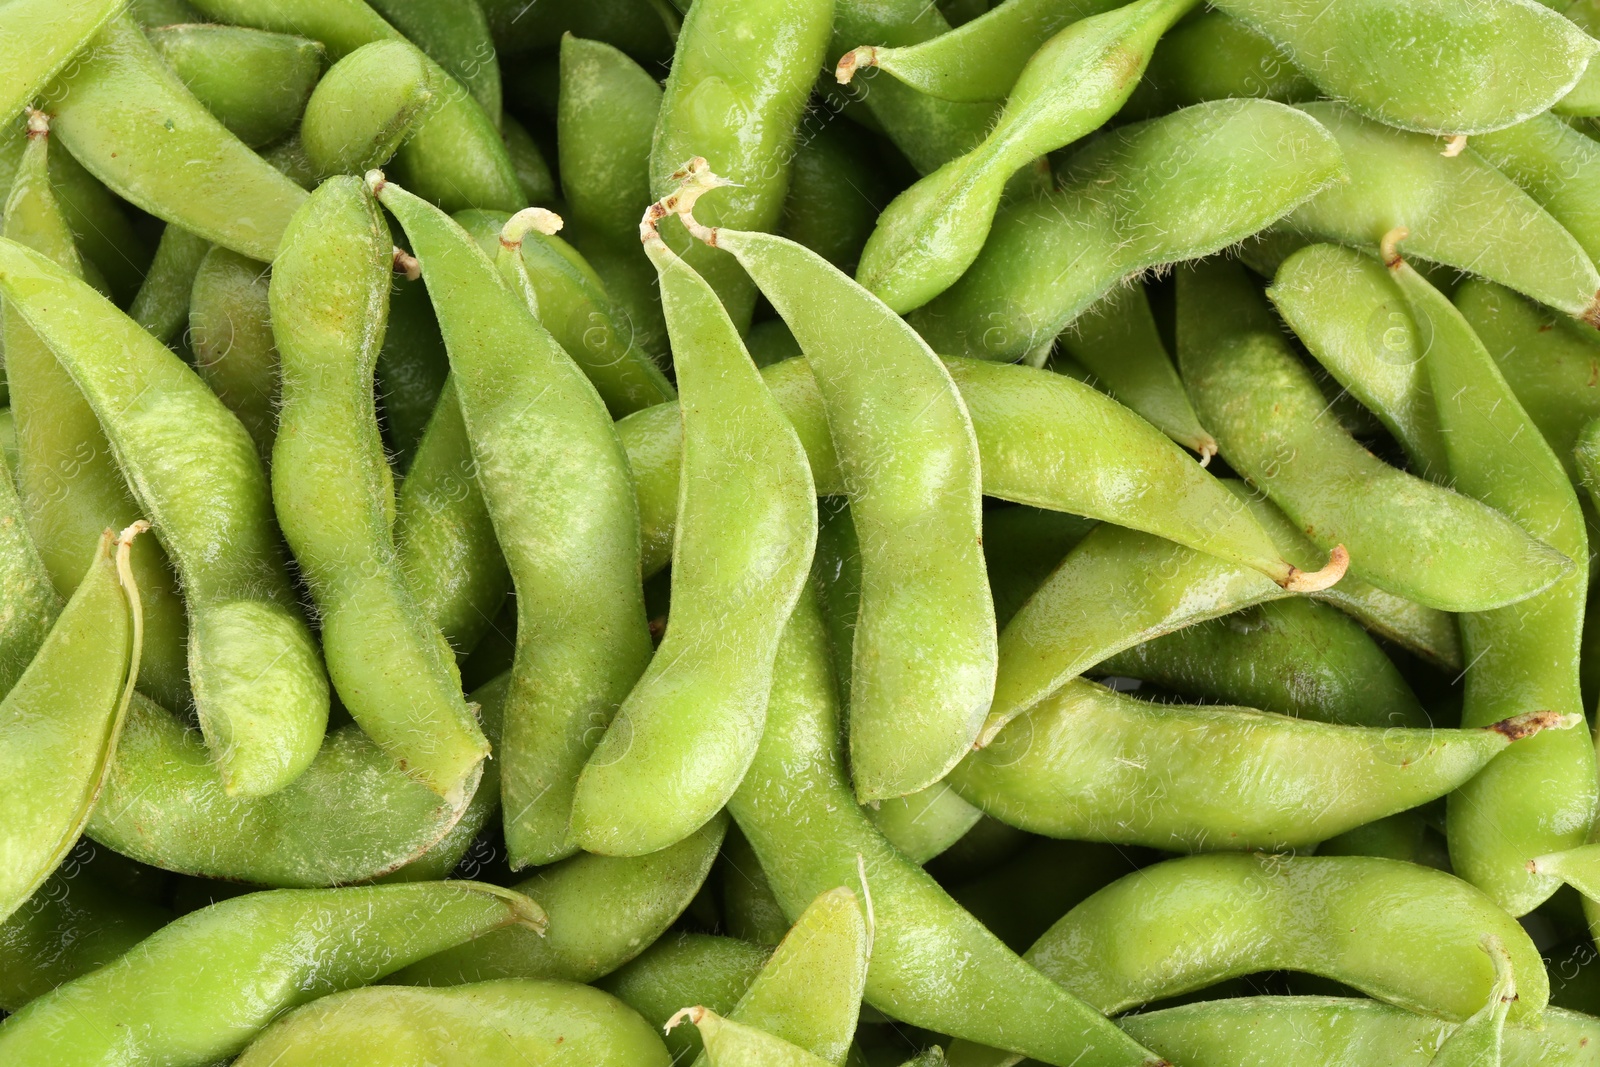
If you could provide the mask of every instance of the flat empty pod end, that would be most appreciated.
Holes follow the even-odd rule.
[[[1350,561],[1349,553],[1342,544],[1334,547],[1325,566],[1319,570],[1307,572],[1291,566],[1287,577],[1278,584],[1292,592],[1308,593],[1324,590],[1336,584],[1344,575],[1348,569]]]

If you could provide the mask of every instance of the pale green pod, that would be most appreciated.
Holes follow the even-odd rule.
[[[270,262],[290,216],[307,194],[263,160],[212,116],[166,65],[135,23],[124,15],[98,35],[84,59],[51,84],[44,97],[56,133],[73,155],[111,190],[146,211],[241,254]]]
[[[0,474],[0,588],[6,593],[0,611],[0,695],[9,692],[23,674],[45,639],[60,607],[61,602],[27,527],[21,500],[14,485],[8,465]]]
[[[978,822],[984,812],[962,798],[945,779],[918,792],[866,805],[866,813],[880,833],[915,863],[925,863],[947,850]]]
[[[7,5],[6,16],[0,34],[0,54],[8,57],[0,78],[0,122],[8,122],[30,104],[52,78],[88,45],[96,33],[123,10],[125,5],[114,0],[25,0]]]
[[[1510,954],[1494,935],[1486,935],[1482,945],[1494,964],[1494,981],[1487,1003],[1458,1027],[1443,1044],[1431,1062],[1432,1067],[1501,1067],[1507,1017],[1511,1005],[1517,998],[1517,987]]]
[[[147,37],[189,90],[235,135],[252,147],[266,145],[288,135],[299,123],[304,108],[325,67],[324,49],[319,43],[302,37],[231,26],[188,24],[146,30]]]
[[[275,344],[269,300],[269,266],[219,246],[207,252],[197,268],[189,296],[188,339],[197,373],[247,429],[265,465],[270,463],[277,429],[280,385],[279,354]]]
[[[733,938],[698,934],[679,933],[662,937],[636,960],[597,984],[623,1001],[659,1028],[686,1003],[703,1004],[723,1013],[731,1012],[768,959],[772,949]],[[696,1030],[679,1026],[664,1035],[675,1064],[688,1067],[702,1047]]]
[[[370,6],[409,40],[414,43],[472,95],[484,113],[497,125],[503,120],[500,65],[481,4],[445,4],[417,3],[410,0],[375,0]]]
[[[421,51],[405,41],[380,40],[359,47],[334,64],[311,93],[300,128],[300,143],[319,178],[337,174],[359,175],[388,162],[431,111],[445,87],[432,77],[433,69]]]
[[[835,69],[839,82],[847,84],[863,68],[876,68],[923,93],[956,102],[999,102],[1008,97],[1030,58],[1059,31],[1074,22],[1097,15],[1118,6],[1111,0],[1025,0],[995,6],[953,29],[917,43],[898,47],[861,46],[843,56]]]
[[[1193,14],[1164,35],[1151,58],[1144,80],[1130,98],[1127,108],[1132,117],[1146,118],[1205,101],[1237,97],[1252,97],[1293,103],[1318,97],[1316,88],[1270,41],[1219,10],[1211,9]]]
[[[325,730],[329,692],[318,649],[297,609],[283,565],[264,471],[246,429],[179,358],[88,287],[40,255],[0,239],[0,284],[15,307],[61,360],[105,428],[117,460],[180,575],[189,614],[189,674],[199,718],[228,790],[244,795],[263,795],[288,784],[311,762]]]
[[[1280,228],[1309,238],[1335,241],[1374,253],[1382,237],[1397,226],[1409,230],[1408,250],[1418,257],[1498,282],[1579,319],[1600,318],[1597,302],[1600,274],[1580,243],[1542,206],[1470,147],[1454,156],[1443,155],[1437,138],[1388,128],[1327,101],[1299,106],[1334,135],[1349,169],[1350,181],[1319,193],[1281,221]]]
[[[572,837],[587,850],[610,855],[644,855],[684,838],[726,804],[752,760],[762,732],[778,642],[808,575],[816,540],[816,493],[804,447],[762,379],[710,284],[667,247],[655,230],[654,208],[640,231],[660,277],[663,307],[676,354],[683,455],[673,553],[672,610],[659,648],[581,772],[572,800]]]
[[[1579,243],[1592,260],[1600,259],[1600,198],[1592,190],[1600,176],[1600,144],[1553,114],[1543,114],[1511,127],[1470,139],[1469,145],[1545,208]]]
[[[1322,91],[1393,127],[1449,136],[1482,133],[1514,124],[1549,108],[1578,82],[1588,61],[1600,47],[1571,22],[1533,0],[1504,0],[1468,5],[1443,5],[1423,0],[1351,0],[1331,7],[1319,0],[1224,0],[1215,6],[1275,43]]]
[[[371,987],[328,996],[279,1018],[234,1061],[235,1067],[308,1067],[336,1062],[359,1063],[372,1067],[405,1067],[423,1062],[436,1067],[467,1067],[512,1059],[520,1067],[566,1067],[576,1059],[586,1067],[670,1067],[671,1059],[655,1029],[617,999],[590,987],[559,981],[509,980],[430,990],[402,987]]]
[[[963,798],[1002,822],[1051,837],[1143,845],[1170,851],[1301,850],[1329,837],[1445,796],[1473,777],[1511,744],[1556,725],[1557,733],[1575,733],[1572,719],[1537,712],[1489,728],[1454,731],[1404,727],[1339,725],[1228,706],[1191,707],[1142,701],[1083,679],[1074,679],[1009,725],[952,771],[948,781]]]
[[[897,313],[918,308],[951,286],[977,258],[987,238],[1007,180],[1030,160],[1071,143],[1099,127],[1120,108],[1134,88],[1161,34],[1196,4],[1196,0],[1139,0],[1072,24],[1043,45],[1024,66],[1000,116],[984,141],[970,152],[940,168],[897,197],[880,216],[855,272],[858,281]]]
[[[710,1067],[825,1067],[829,1061],[760,1028],[724,1018],[702,1006],[695,1006],[682,1010],[667,1023],[668,1030],[686,1020],[697,1027],[704,1045],[704,1054]]]
[[[189,321],[190,296],[196,274],[211,245],[209,241],[175,225],[164,226],[153,260],[128,310],[130,316],[160,341],[170,344]]]
[[[912,324],[940,354],[1014,360],[1048,342],[1125,278],[1157,266],[1210,255],[1261,231],[1345,176],[1338,142],[1317,122],[1287,106],[1264,100],[1227,100],[1200,104],[1164,117],[1112,130],[1075,154],[1063,174],[1059,191],[1001,208],[982,251],[958,283],[909,316]]]

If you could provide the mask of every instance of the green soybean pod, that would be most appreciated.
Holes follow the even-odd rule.
[[[1316,98],[1319,94],[1314,86],[1270,41],[1219,10],[1210,9],[1190,15],[1162,37],[1152,56],[1143,80],[1130,97],[1127,108],[1136,118],[1147,118],[1204,101],[1237,97],[1252,97],[1292,103]]]
[[[107,525],[130,526],[140,515],[94,411],[51,349],[27,324],[17,308],[5,306],[3,336],[17,439],[16,486],[21,500],[17,517],[26,523],[14,535],[33,535],[28,558],[36,551],[57,593],[66,598],[79,586]],[[176,704],[186,702],[184,606],[178,595],[167,560],[153,537],[134,542],[133,565],[144,603],[145,641],[141,680],[147,690]],[[68,271],[77,271],[80,261],[46,169],[49,141],[42,114],[33,113],[33,135],[20,163],[4,212],[4,235],[40,251]],[[41,608],[48,602],[30,595],[26,583],[8,586],[7,599],[15,594],[19,611]],[[34,648],[19,649],[22,665],[32,656]]]
[[[1424,476],[1449,469],[1415,325],[1402,294],[1379,259],[1345,247],[1317,243],[1293,253],[1278,268],[1266,293],[1277,311],[1326,371],[1379,419],[1401,445],[1416,472]]]
[[[628,313],[634,343],[652,355],[665,355],[668,345],[654,268],[638,243],[636,223],[653,199],[650,190],[650,149],[663,90],[652,75],[623,52],[607,43],[567,34],[560,41],[560,82],[556,121],[561,180],[573,242],[604,280],[607,290]]]
[[[47,635],[61,603],[26,524],[26,517],[7,464],[0,472],[0,589],[5,589],[5,607],[0,612],[0,693],[8,693],[26,669]]]
[[[1068,324],[1128,276],[1153,266],[1210,255],[1274,223],[1344,175],[1338,143],[1321,125],[1286,105],[1260,100],[1213,101],[1108,133],[1075,154],[1056,193],[1008,205],[997,214],[987,243],[960,281],[910,316],[910,323],[942,354],[1013,360],[1055,338]]]
[[[1102,125],[1125,103],[1161,34],[1196,4],[1196,0],[1139,0],[1073,23],[1044,44],[1025,65],[996,122],[981,144],[918,182],[886,207],[863,251],[855,277],[894,311],[903,313],[923,305],[950,287],[972,265],[985,245],[1008,178],[1030,160],[1074,142]]]
[[[686,1003],[706,1004],[722,1012],[731,1012],[769,957],[772,949],[730,937],[685,933],[664,936],[630,964],[596,984],[625,1002],[654,1026],[660,1027]],[[680,1027],[664,1034],[674,1064],[689,1066],[702,1047],[696,1031]]]
[[[11,304],[63,363],[105,429],[118,462],[178,570],[189,611],[189,676],[200,721],[227,789],[240,795],[262,795],[288,784],[313,759],[324,731],[328,707],[327,682],[315,644],[295,607],[278,546],[265,475],[244,427],[176,356],[89,288],[43,257],[11,241],[0,239],[0,285]]]
[[[977,824],[982,817],[982,811],[962,798],[944,779],[919,792],[878,802],[877,807],[865,806],[866,814],[881,834],[910,859],[924,865],[950,848]]]
[[[229,131],[252,147],[268,144],[290,133],[298,124],[306,103],[323,71],[325,60],[322,45],[305,38],[244,28],[200,24],[172,26],[147,31],[147,35],[162,58],[184,84]]]
[[[508,980],[440,990],[393,987],[371,987],[332,995],[300,1008],[275,1022],[234,1061],[240,1067],[292,1067],[341,1061],[385,1067],[421,1062],[447,1067],[462,1067],[509,1057],[528,1067],[568,1063],[575,1057],[591,1067],[670,1067],[671,1061],[659,1035],[641,1017],[610,995],[586,986],[556,981]]]
[[[616,970],[653,943],[679,917],[703,884],[719,851],[728,823],[721,814],[684,840],[652,854],[638,857],[609,857],[579,853],[515,885],[516,891],[538,900],[551,919],[550,930],[505,929],[435,954],[402,970],[395,979],[406,984],[445,986],[503,978],[554,978],[589,983]]]
[[[670,60],[680,21],[673,4],[656,4],[648,0],[602,0],[583,6],[567,5],[529,8],[513,0],[486,0],[482,4],[496,47],[508,55],[521,56],[529,52],[556,47],[566,33],[606,42],[643,62],[665,63]]]
[[[456,806],[464,805],[475,788],[489,745],[466,703],[450,646],[421,612],[406,581],[391,536],[395,506],[392,476],[378,431],[373,388],[374,369],[386,326],[393,244],[378,205],[361,178],[345,177],[326,180],[291,222],[276,262],[271,286],[272,328],[283,358],[283,393],[278,434],[273,450],[273,497],[280,525],[316,601],[329,673],[341,700],[364,729],[404,769]]]
[[[981,551],[981,480],[977,441],[968,412],[948,371],[923,341],[881,302],[815,253],[781,237],[719,227],[707,229],[686,218],[700,239],[732,253],[795,332],[817,380],[861,544],[863,589],[851,655],[851,764],[858,795],[863,802],[902,796],[925,788],[942,777],[972,743],[990,706],[994,690],[995,628]]]
[[[1514,124],[1549,108],[1578,82],[1587,63],[1600,46],[1560,14],[1530,0],[1499,0],[1470,7],[1442,6],[1421,0],[1359,0],[1329,8],[1312,0],[1225,0],[1216,7],[1272,41],[1327,96],[1338,98],[1389,126],[1448,136],[1485,133]],[[1397,55],[1392,46],[1397,41],[1408,42],[1404,55]]]
[[[307,158],[320,178],[335,174],[363,174],[369,168],[386,164],[438,104],[441,86],[424,54],[406,41],[378,40],[361,46],[335,62],[310,95],[300,127],[300,140]]]
[[[1432,1061],[1434,1067],[1474,1067],[1485,1064],[1493,1067],[1501,1062],[1508,1014],[1511,1003],[1517,999],[1517,985],[1509,953],[1496,937],[1487,934],[1482,945],[1491,958],[1494,969],[1494,981],[1487,1003],[1458,1027],[1442,1045]]]
[[[776,946],[789,930],[789,922],[779,906],[756,856],[741,832],[734,826],[730,830],[718,859],[717,885],[722,903],[722,924],[728,935],[760,945]]]
[[[398,273],[390,294],[389,321],[375,371],[382,430],[396,473],[408,473],[419,444],[436,409],[448,374],[448,357],[426,288],[419,276],[414,279]]]
[[[1108,0],[1026,0],[994,7],[955,28],[915,44],[899,47],[862,46],[845,54],[835,68],[839,82],[848,84],[856,71],[865,67],[876,67],[921,92],[946,100],[966,102],[1002,102],[1014,88],[1027,61],[1058,32],[1071,23],[1109,11],[1116,5]]]
[[[699,1031],[704,1047],[704,1056],[711,1067],[825,1067],[830,1061],[817,1056],[809,1051],[757,1027],[722,1017],[702,1006],[695,1006],[681,1009],[666,1024],[668,1031],[685,1021],[691,1022]]]
[[[1469,147],[1453,158],[1442,155],[1436,138],[1387,128],[1328,101],[1300,105],[1300,109],[1320,122],[1336,139],[1349,170],[1350,182],[1326,189],[1282,220],[1281,229],[1307,237],[1344,243],[1373,253],[1382,236],[1401,225],[1415,235],[1409,244],[1416,256],[1495,281],[1577,318],[1595,317],[1600,274],[1580,243],[1536,201]]]
[[[805,127],[795,146],[791,180],[778,233],[813,250],[846,273],[853,271],[882,207],[891,199],[895,185],[870,134],[847,123],[833,122],[815,129]],[[746,336],[747,345],[754,343],[755,333],[764,325],[770,330],[782,320],[768,320],[769,324],[759,324]],[[775,361],[751,351],[761,366]]]
[[[212,246],[209,241],[170,223],[163,228],[154,258],[128,310],[130,316],[161,342],[170,344],[189,320],[191,290],[201,263]]]
[[[961,797],[1004,823],[1051,837],[1148,846],[1170,851],[1283,850],[1303,848],[1340,833],[1442,797],[1463,785],[1511,745],[1545,732],[1576,734],[1572,717],[1536,712],[1485,728],[1454,731],[1421,727],[1341,725],[1228,706],[1189,707],[1143,701],[1076,678],[1026,712],[953,770],[948,781]]]
[[[326,890],[280,890],[234,897],[176,920],[107,965],[43,995],[0,1024],[0,1049],[11,1062],[72,1062],[123,1065],[156,1062],[197,1066],[235,1055],[281,1012],[329,993],[373,982],[428,953],[513,924],[541,926],[545,919],[537,904],[511,891],[479,883],[455,881]],[[100,1025],[84,1026],[85,1017],[97,1019]]]
[[[1061,350],[1093,373],[1104,390],[1185,447],[1199,454],[1203,466],[1216,451],[1216,441],[1202,428],[1158,332],[1143,286],[1137,283],[1112,293],[1076,320],[1058,339]]]
[[[485,253],[495,258],[503,279],[528,300],[530,309],[595,386],[613,419],[676,398],[676,390],[646,352],[636,345],[625,313],[612,302],[601,279],[580,253],[545,228],[560,229],[561,219],[542,209],[528,209],[545,217],[540,226],[526,223],[531,216],[478,211],[457,213],[456,220],[477,238]]]
[[[826,630],[813,597],[806,594],[797,607],[780,650],[767,726],[757,757],[729,808],[754,848],[785,913],[795,918],[819,893],[866,875],[876,917],[874,943],[865,986],[865,1002],[909,1024],[1006,1048],[1060,1067],[1115,1064],[1155,1066],[1156,1058],[1114,1029],[1103,1017],[1025,965],[947,895],[929,875],[882,838],[856,803],[845,771]]]
[[[693,157],[706,157],[717,173],[738,185],[721,191],[701,211],[708,222],[745,230],[772,230],[781,220],[797,126],[825,52],[833,20],[834,0],[707,0],[691,9],[679,35],[653,138],[650,161],[650,190],[657,197],[670,195],[679,184],[674,173]],[[675,222],[664,236],[719,295],[740,333],[749,328],[757,291],[730,255],[685,239]],[[729,41],[741,42],[737,50],[729,49]]]
[[[1529,535],[1506,516],[1477,501],[1387,466],[1358,445],[1343,429],[1321,415],[1328,404],[1308,372],[1290,352],[1265,302],[1237,265],[1219,261],[1179,274],[1179,368],[1202,419],[1218,440],[1223,458],[1275,503],[1319,545],[1342,543],[1350,550],[1354,574],[1389,592],[1443,610],[1481,611],[1522,600],[1549,587],[1569,571],[1567,556]]]
[[[112,21],[95,39],[82,62],[65,72],[43,95],[56,132],[70,152],[114,192],[143,209],[218,244],[258,260],[270,261],[288,218],[304,199],[305,192],[261,159],[208,112],[167,67],[140,29],[126,16]],[[175,159],[185,162],[180,168],[169,163]]]
[[[472,95],[487,116],[498,125],[502,118],[501,73],[487,21],[479,4],[457,4],[419,3],[414,0],[372,0],[371,7],[408,39],[414,43]]]
[[[65,4],[43,0],[25,0],[9,7],[3,29],[0,33],[0,53],[8,57],[0,84],[0,121],[9,121],[30,104],[50,80],[76,57],[105,25],[120,14],[125,5],[109,0],[73,0]]]
[[[1448,473],[1455,488],[1511,515],[1524,529],[1578,561],[1588,558],[1585,520],[1565,471],[1458,310],[1402,259],[1394,246],[1404,231],[1384,238],[1384,257],[1416,320],[1449,464]],[[1453,868],[1516,916],[1532,910],[1558,887],[1527,868],[1533,856],[1580,845],[1598,805],[1594,748],[1589,739],[1551,736],[1540,739],[1483,773],[1452,798],[1448,823]],[[1467,679],[1462,724],[1481,727],[1518,709],[1540,707],[1562,714],[1584,712],[1578,668],[1589,573],[1580,565],[1536,597],[1501,610],[1463,615],[1460,621]]]
[[[77,839],[105,780],[138,671],[141,630],[137,592],[128,564],[126,544],[143,528],[135,525],[120,538],[108,529],[99,542],[92,564],[26,670],[0,701],[0,766],[4,772],[0,814],[6,832],[0,838],[0,922],[11,916],[60,864]]]
[[[749,766],[762,732],[774,661],[785,624],[807,579],[816,540],[816,494],[805,450],[740,342],[734,325],[710,284],[665,245],[655,227],[671,205],[656,205],[641,224],[641,237],[660,277],[664,312],[677,356],[683,456],[673,553],[672,610],[661,645],[585,765],[573,799],[572,834],[581,847],[606,855],[641,855],[681,840],[724,806]]]
[[[1486,933],[1501,939],[1519,976],[1520,998],[1511,1008],[1513,1020],[1536,1021],[1547,1000],[1548,982],[1538,954],[1527,934],[1479,890],[1445,873],[1417,865],[1373,857],[1330,857],[1217,854],[1168,860],[1122,878],[1074,908],[1039,939],[1026,955],[1035,966],[1104,1011],[1115,1012],[1268,967],[1301,971],[1335,979],[1398,1007],[1456,1020],[1468,1018],[1488,1000],[1495,968],[1479,944]]]
[[[475,472],[517,589],[516,654],[506,706],[502,772],[503,816],[514,866],[551,861],[577,850],[569,838],[572,796],[578,773],[612,715],[646,665],[651,648],[638,569],[638,517],[625,454],[600,397],[573,361],[538,323],[466,231],[437,209],[371,172],[367,177],[382,203],[399,218],[416,252],[446,341]]]
[[[1141,679],[1181,695],[1319,721],[1367,726],[1426,726],[1428,718],[1396,666],[1358,622],[1333,607],[1307,599],[1292,598],[1269,603],[1148,641],[1106,659],[1091,672]]]
[[[525,206],[525,199],[513,165],[491,115],[432,59],[425,59],[430,83],[441,86],[436,105],[401,147],[393,166],[419,193],[450,211],[477,207],[513,211]],[[218,21],[304,36],[322,42],[332,60],[339,61],[363,45],[381,41],[404,42],[404,37],[362,0],[201,0],[195,6]]]
[[[280,358],[275,343],[269,304],[268,266],[223,247],[214,247],[203,257],[195,274],[189,300],[189,340],[197,373],[246,429],[265,463],[270,463],[277,426],[280,385]]]
[[[1600,174],[1600,144],[1555,115],[1546,113],[1505,129],[1473,138],[1469,145],[1548,211],[1579,243],[1592,260],[1600,256],[1600,199],[1587,190]]]
[[[1574,483],[1581,482],[1581,470],[1574,453],[1585,425],[1600,414],[1600,347],[1590,329],[1564,316],[1554,315],[1496,284],[1469,278],[1451,297],[1494,361],[1522,407],[1544,437]]]

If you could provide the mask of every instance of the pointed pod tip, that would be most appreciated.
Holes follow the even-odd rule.
[[[1309,593],[1324,590],[1334,585],[1343,578],[1349,567],[1350,559],[1348,551],[1341,544],[1334,547],[1325,566],[1317,571],[1304,571],[1291,566],[1288,577],[1279,583],[1284,588],[1292,592]]]

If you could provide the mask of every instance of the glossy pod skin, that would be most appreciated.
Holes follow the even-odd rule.
[[[287,34],[275,34],[245,28],[190,24],[147,30],[148,38],[186,87],[233,133],[251,147],[266,145],[288,134],[295,128],[326,63],[319,43]]]
[[[1304,848],[1339,833],[1444,796],[1473,777],[1512,743],[1554,724],[1570,730],[1573,720],[1538,712],[1485,729],[1455,731],[1403,727],[1334,725],[1236,707],[1152,704],[1080,679],[1073,680],[1031,709],[957,766],[948,780],[961,797],[1008,824],[1052,837],[1145,845],[1171,851]]]
[[[377,424],[373,388],[374,369],[386,326],[393,243],[377,204],[361,178],[341,177],[324,181],[291,222],[273,272],[271,295],[273,331],[283,358],[283,394],[273,460],[273,497],[280,525],[316,602],[330,677],[347,710],[398,765],[455,806],[464,805],[476,786],[489,745],[465,701],[451,648],[418,609],[393,544],[394,489]]]
[[[924,305],[956,281],[981,252],[1008,178],[1032,159],[1067,145],[1096,129],[1121,107],[1138,81],[1160,35],[1196,4],[1194,0],[1140,0],[1073,23],[1043,44],[1022,69],[1004,108],[982,143],[903,192],[882,212],[862,254],[856,279],[898,313]]]
[[[227,789],[242,795],[264,795],[290,782],[315,757],[329,711],[327,682],[317,649],[294,603],[277,542],[265,476],[246,430],[180,359],[84,285],[40,255],[0,239],[0,288],[66,367],[106,430],[119,464],[180,574],[189,615],[189,675],[201,724]],[[195,448],[202,448],[204,463],[195,464]],[[63,305],[76,309],[71,317],[59,314]]]
[[[507,980],[441,990],[377,986],[333,995],[298,1009],[274,1023],[234,1061],[239,1067],[292,1067],[341,1061],[387,1067],[425,1062],[443,1067],[464,1067],[510,1056],[525,1065],[565,1064],[575,1057],[591,1067],[669,1067],[671,1060],[659,1036],[642,1018],[610,995],[586,986],[556,981]]]
[[[682,473],[674,538],[671,612],[661,645],[584,767],[573,797],[572,830],[576,842],[593,853],[640,856],[681,840],[724,807],[748,767],[761,737],[777,647],[788,617],[807,579],[816,540],[816,495],[805,450],[738,339],[738,333],[711,286],[661,240],[655,224],[668,210],[658,206],[641,223],[641,239],[659,273],[665,319],[674,344],[682,420]]]
[[[527,204],[513,164],[491,116],[438,65],[429,58],[430,78],[443,87],[437,106],[401,148],[393,165],[394,171],[410,188],[449,211],[479,208],[515,211]],[[215,20],[272,31],[297,34],[323,43],[331,60],[338,61],[365,44],[381,41],[403,41],[401,34],[361,0],[203,0],[195,6]]]
[[[1055,193],[1009,205],[999,212],[983,250],[958,283],[910,316],[911,323],[939,353],[1012,361],[1052,339],[1125,277],[1155,266],[1209,255],[1264,228],[1342,177],[1344,168],[1336,142],[1326,130],[1295,110],[1270,101],[1233,100],[1206,103],[1103,135],[1074,155]]]
[[[1525,529],[1577,561],[1588,558],[1585,519],[1562,465],[1520,405],[1461,312],[1398,255],[1390,237],[1384,244],[1385,261],[1405,296],[1418,328],[1454,487],[1512,516]],[[1452,866],[1515,916],[1529,912],[1558,887],[1528,869],[1533,856],[1579,846],[1593,818],[1598,800],[1592,739],[1553,735],[1537,739],[1476,778],[1451,799],[1448,821]],[[1462,725],[1483,726],[1518,709],[1537,707],[1561,714],[1583,714],[1584,702],[1577,679],[1589,570],[1579,565],[1535,598],[1495,611],[1463,615],[1459,623],[1468,664]]]
[[[413,42],[471,94],[491,121],[498,125],[502,119],[501,74],[488,24],[480,5],[438,5],[409,3],[404,0],[375,0],[370,6],[408,39]]]
[[[1185,1067],[1268,1067],[1288,1060],[1307,1067],[1425,1067],[1456,1028],[1454,1023],[1371,1000],[1312,996],[1269,996],[1207,1001],[1123,1017],[1121,1023],[1130,1033]],[[1507,1067],[1587,1067],[1594,1062],[1594,1044],[1600,1036],[1600,1021],[1580,1013],[1550,1006],[1535,1026],[1506,1025],[1499,1063]]]
[[[36,999],[0,1025],[0,1049],[10,1062],[129,1065],[153,1062],[199,1067],[236,1054],[280,1012],[328,993],[372,982],[427,953],[511,924],[543,925],[543,914],[532,901],[506,890],[469,881],[327,890],[281,890],[233,898],[174,921],[109,964]],[[102,1025],[83,1026],[86,1012]]]
[[[1330,420],[1319,418],[1328,402],[1287,346],[1264,300],[1236,265],[1218,262],[1179,274],[1179,368],[1201,418],[1218,440],[1223,458],[1277,504],[1319,545],[1344,544],[1350,551],[1353,573],[1387,591],[1443,610],[1485,610],[1524,599],[1546,588],[1569,570],[1569,558],[1532,537],[1504,515],[1478,502],[1385,465]]]
[[[416,253],[447,345],[461,412],[472,448],[473,469],[517,589],[517,648],[506,706],[501,778],[504,823],[514,866],[551,861],[577,849],[569,839],[572,789],[581,766],[649,659],[651,648],[638,572],[638,520],[632,485],[622,447],[600,397],[576,365],[529,312],[522,296],[507,286],[467,232],[438,210],[372,172],[368,177],[382,203],[400,219]]]
[[[838,885],[852,885],[864,869],[876,918],[876,934],[865,987],[866,1002],[912,1025],[1008,1048],[1057,1065],[1154,1064],[1156,1058],[1112,1029],[1102,1017],[1024,965],[918,867],[885,841],[857,806],[845,770],[826,629],[809,593],[798,605],[781,647],[767,727],[754,764],[730,804],[730,811],[753,846],[785,913],[796,918],[816,895]]]
[[[0,839],[0,922],[11,916],[46,879],[72,848],[99,794],[110,764],[138,668],[140,625],[137,594],[124,552],[122,577],[114,557],[120,544],[109,530],[100,541],[90,567],[24,673],[0,701],[0,817],[6,830]]]
[[[812,251],[785,239],[748,231],[690,225],[697,236],[733,254],[796,334],[815,377],[862,548],[862,590],[852,652],[850,744],[853,779],[861,801],[892,798],[921,790],[941,778],[970,746],[989,708],[994,688],[995,630],[981,551],[981,482],[978,448],[970,417],[950,375],[926,344],[883,304]]]
[[[1360,0],[1330,9],[1316,0],[1224,0],[1216,7],[1269,39],[1328,96],[1341,99],[1390,126],[1448,136],[1484,133],[1516,123],[1550,107],[1576,84],[1597,48],[1595,42],[1565,18],[1538,3],[1506,0],[1470,7],[1436,5],[1425,0]],[[1404,54],[1398,58],[1391,45],[1398,40],[1408,42]]]
[[[222,247],[213,247],[198,264],[190,291],[188,339],[198,374],[247,429],[264,463],[270,465],[278,419],[279,385],[279,355],[275,344],[270,307],[268,266]]]
[[[1535,1020],[1546,1005],[1548,985],[1536,948],[1517,924],[1475,888],[1442,872],[1399,861],[1359,856],[1324,857],[1217,854],[1169,860],[1122,878],[1074,908],[1034,944],[1024,958],[1100,1009],[1113,1013],[1264,968],[1303,971],[1332,978],[1396,1006],[1457,1020],[1472,1016],[1488,999],[1494,967],[1479,942],[1486,933],[1496,935],[1511,955],[1521,997],[1511,1010],[1514,1020]]]
[[[1328,101],[1299,105],[1335,137],[1349,169],[1350,182],[1327,189],[1301,206],[1281,222],[1280,229],[1314,239],[1335,241],[1374,253],[1384,234],[1401,225],[1412,233],[1407,245],[1413,255],[1489,279],[1585,321],[1594,317],[1600,273],[1577,240],[1541,205],[1469,147],[1454,157],[1442,157],[1436,138],[1389,129]]]
[[[156,216],[256,260],[270,261],[289,218],[305,198],[305,192],[265,162],[213,117],[167,66],[136,24],[124,15],[110,23],[90,46],[84,58],[47,89],[43,99],[62,144],[112,191]]]
[[[27,556],[37,551],[57,594],[67,598],[78,587],[106,527],[128,527],[141,516],[94,411],[57,357],[14,308],[4,310],[3,337],[17,452],[13,472],[21,504],[16,514],[32,537]],[[188,701],[188,685],[185,676],[185,616],[168,561],[154,537],[135,539],[131,560],[144,611],[144,648],[140,680],[147,692],[178,707]],[[45,156],[66,155],[51,151],[43,122],[35,115],[33,134],[18,166],[5,209],[3,234],[44,254],[68,272],[76,272],[81,263],[47,172]],[[19,612],[46,601],[31,598],[21,583],[6,586],[8,600],[15,595]],[[23,665],[37,648],[36,644],[21,652]],[[55,610],[40,617],[47,626]]]
[[[28,0],[10,7],[0,38],[0,53],[9,57],[0,85],[0,121],[8,121],[29,105],[51,78],[72,60],[104,25],[120,13],[124,5],[110,0],[73,0],[65,4],[51,0]]]

